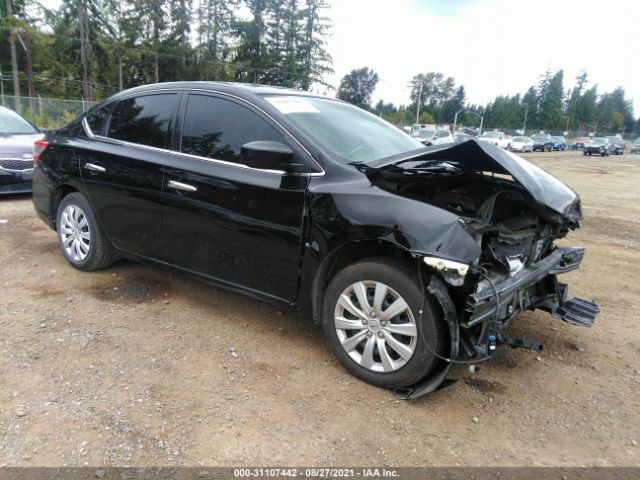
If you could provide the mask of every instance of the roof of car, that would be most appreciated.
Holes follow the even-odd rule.
[[[109,98],[117,98],[121,96],[149,91],[165,89],[193,89],[217,91],[225,93],[232,93],[242,97],[260,95],[275,95],[306,96],[324,98],[330,98],[325,96],[306,91],[283,87],[267,85],[235,82],[194,81],[183,81],[179,82],[168,82],[149,84],[132,88],[118,93]]]

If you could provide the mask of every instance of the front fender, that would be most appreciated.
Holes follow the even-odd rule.
[[[413,254],[436,256],[468,264],[480,256],[481,250],[475,241],[463,227],[457,215],[425,203],[393,194],[370,184],[364,185],[351,184],[351,188],[342,191],[329,193],[311,193],[309,207],[311,222],[311,240],[316,243],[321,257],[346,243],[361,240],[378,240],[391,243]]]

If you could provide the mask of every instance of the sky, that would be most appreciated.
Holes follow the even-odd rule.
[[[332,34],[328,41],[328,50],[333,56],[335,73],[326,77],[327,82],[337,87],[342,77],[352,69],[366,66],[378,72],[380,80],[373,97],[374,103],[380,99],[397,104],[409,104],[408,83],[415,74],[435,71],[454,78],[457,85],[464,84],[469,103],[485,104],[499,95],[512,95],[525,92],[548,69],[555,71],[563,68],[565,89],[573,86],[575,77],[586,68],[592,84],[597,84],[600,93],[624,86],[628,98],[633,98],[636,118],[640,116],[640,0],[467,0],[330,0],[329,16],[333,23]]]
[[[327,15],[333,25],[327,47],[333,58],[335,73],[325,77],[326,82],[337,88],[342,77],[353,69],[366,66],[378,72],[380,80],[373,97],[374,103],[380,99],[400,105],[409,103],[408,83],[415,74],[435,71],[454,78],[457,85],[464,84],[469,104],[485,104],[499,95],[523,94],[548,69],[555,71],[563,68],[565,89],[572,87],[576,76],[583,70],[587,70],[591,84],[597,84],[600,93],[624,86],[628,98],[633,98],[635,117],[640,117],[640,0],[327,0],[330,7]],[[57,7],[61,0],[42,0],[43,5]]]

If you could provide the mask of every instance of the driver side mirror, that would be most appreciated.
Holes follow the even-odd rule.
[[[274,141],[252,141],[241,146],[241,155],[244,162],[247,166],[258,169],[271,170],[279,170],[287,172],[292,171],[293,150],[288,146],[280,142]]]

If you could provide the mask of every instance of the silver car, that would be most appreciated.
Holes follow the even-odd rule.
[[[522,136],[517,136],[512,138],[509,148],[511,151],[518,152],[533,152],[533,141],[530,137]]]
[[[33,151],[35,142],[43,139],[43,133],[31,123],[12,110],[0,106],[0,194],[25,193],[31,192],[34,163]]]

